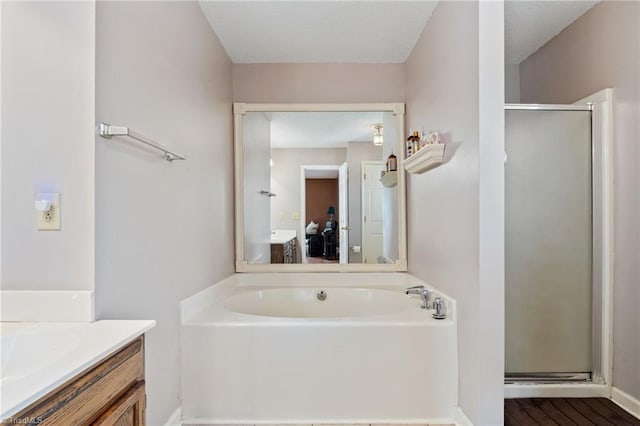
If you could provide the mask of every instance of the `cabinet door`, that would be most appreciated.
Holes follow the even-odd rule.
[[[284,244],[285,255],[285,259],[284,263],[289,264],[293,263],[293,253],[292,249],[293,245],[293,240],[290,240]]]
[[[144,339],[140,337],[106,359],[91,367],[86,371],[80,374],[15,415],[14,418],[39,418],[43,424],[54,426],[87,425],[100,416],[108,407],[113,406],[113,402],[121,400],[121,395],[126,395],[140,383],[144,383]]]
[[[280,263],[285,263],[284,258],[284,245],[282,244],[271,244],[271,263],[275,264]]]
[[[140,381],[129,390],[94,422],[93,425],[98,426],[143,426],[146,424],[145,413],[146,402],[144,381]]]

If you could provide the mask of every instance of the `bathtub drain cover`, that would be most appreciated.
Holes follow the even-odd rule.
[[[322,290],[317,293],[317,298],[319,301],[323,301],[326,300],[327,296],[327,293],[324,291]]]

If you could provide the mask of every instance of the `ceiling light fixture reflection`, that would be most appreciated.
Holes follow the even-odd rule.
[[[377,124],[372,125],[372,129],[374,130],[373,143],[376,146],[382,146],[383,144],[383,125],[379,123],[375,123]]]

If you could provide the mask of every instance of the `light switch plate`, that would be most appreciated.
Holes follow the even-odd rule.
[[[291,218],[293,219],[291,220],[299,220],[300,218],[300,212],[295,211],[297,212],[292,212]]]
[[[61,193],[37,193],[35,199],[36,200],[48,200],[51,204],[51,208],[48,213],[43,212],[36,210],[36,226],[38,230],[61,230]]]

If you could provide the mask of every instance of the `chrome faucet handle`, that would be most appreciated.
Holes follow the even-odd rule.
[[[446,317],[446,311],[445,313],[446,306],[444,300],[440,297],[436,297],[433,304],[434,306],[435,311],[432,316],[435,319],[445,319]]]
[[[409,287],[405,289],[405,294],[421,294],[422,291],[426,289],[425,288],[423,285],[418,285],[420,286],[415,286]]]

